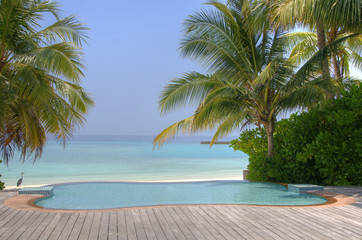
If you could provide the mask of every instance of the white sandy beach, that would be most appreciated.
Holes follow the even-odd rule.
[[[170,179],[162,180],[140,181],[141,180],[129,181],[116,181],[116,180],[113,182],[192,182],[211,181],[219,181],[238,180],[243,180],[243,177],[241,176],[239,177],[235,177],[215,178],[206,178],[208,179],[203,178],[185,179],[178,179],[168,180]],[[43,183],[45,184],[31,185],[23,185],[19,187],[13,186],[5,186],[7,187],[3,190],[16,190],[21,189],[25,187],[38,187],[55,184],[61,184],[59,183]],[[103,181],[104,182],[111,182],[109,181]],[[98,181],[98,182],[102,182],[102,181]],[[94,181],[89,181],[92,182]]]

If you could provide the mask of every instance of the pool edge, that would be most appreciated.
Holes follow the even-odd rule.
[[[325,191],[317,191],[315,192],[309,192],[307,193],[323,197],[327,199],[327,202],[321,204],[305,205],[265,205],[243,204],[186,204],[164,205],[145,206],[139,207],[131,207],[117,208],[103,209],[83,210],[61,209],[44,208],[39,206],[34,203],[37,200],[48,196],[46,195],[19,195],[5,200],[3,204],[8,207],[13,209],[30,211],[45,212],[73,213],[88,212],[108,212],[129,210],[140,209],[152,208],[171,207],[179,207],[202,206],[228,206],[251,207],[258,207],[281,208],[315,208],[338,207],[344,206],[352,204],[357,202],[354,197],[342,194],[333,193]]]

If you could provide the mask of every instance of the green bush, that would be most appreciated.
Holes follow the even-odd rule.
[[[0,181],[0,189],[1,191],[4,187],[4,183]],[[2,163],[1,159],[0,161],[0,165]],[[0,176],[1,178],[1,174]]]
[[[236,150],[240,150],[249,155],[249,171],[248,180],[267,181],[291,183],[308,183],[326,185],[362,185],[362,143],[361,139],[362,133],[362,87],[354,84],[349,91],[344,91],[341,98],[329,102],[317,109],[312,109],[299,115],[294,114],[288,119],[281,120],[276,124],[274,157],[267,159],[267,142],[264,129],[248,130],[241,134],[239,139],[232,141],[232,147]]]

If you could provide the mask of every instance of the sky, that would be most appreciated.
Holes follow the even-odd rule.
[[[95,106],[91,108],[89,113],[86,117],[87,121],[86,125],[75,132],[76,135],[156,135],[173,123],[192,115],[194,108],[190,107],[172,112],[161,117],[158,108],[158,99],[163,87],[170,81],[186,72],[197,71],[205,73],[205,69],[198,63],[181,58],[178,49],[182,36],[183,22],[191,14],[203,8],[208,8],[204,4],[207,0],[158,0],[154,1],[146,0],[133,1],[129,0],[109,0],[105,1],[93,0],[58,0],[63,16],[75,15],[90,28],[88,44],[84,46],[84,62],[87,67],[82,85],[92,96],[95,102]],[[212,132],[207,132],[200,135],[212,135]],[[237,131],[231,135],[238,136]]]
[[[173,112],[161,117],[158,108],[158,98],[164,86],[170,81],[186,72],[193,71],[205,72],[199,64],[181,58],[178,49],[182,34],[182,23],[189,15],[203,7],[205,0],[159,0],[155,1],[145,0],[133,1],[127,0],[109,0],[105,1],[93,0],[58,0],[60,7],[63,11],[62,16],[76,15],[78,19],[87,24],[89,39],[84,47],[85,55],[84,60],[86,66],[85,77],[82,82],[82,86],[91,94],[95,102],[87,117],[87,124],[75,133],[81,135],[155,135],[171,124],[192,115],[193,109],[189,108]]]

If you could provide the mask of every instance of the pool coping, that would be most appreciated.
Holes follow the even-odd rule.
[[[327,202],[321,204],[305,205],[267,205],[245,204],[181,204],[161,205],[157,205],[137,207],[110,208],[106,209],[75,210],[69,209],[60,209],[46,208],[36,205],[35,201],[42,198],[47,197],[47,195],[19,195],[8,199],[4,201],[4,205],[11,208],[19,210],[33,211],[42,212],[72,213],[91,212],[108,212],[130,210],[151,208],[172,207],[204,206],[228,206],[251,207],[258,207],[281,208],[318,208],[339,207],[348,205],[356,203],[356,198],[347,195],[323,191],[314,191],[312,192],[304,192],[306,193],[323,197],[327,199]]]

